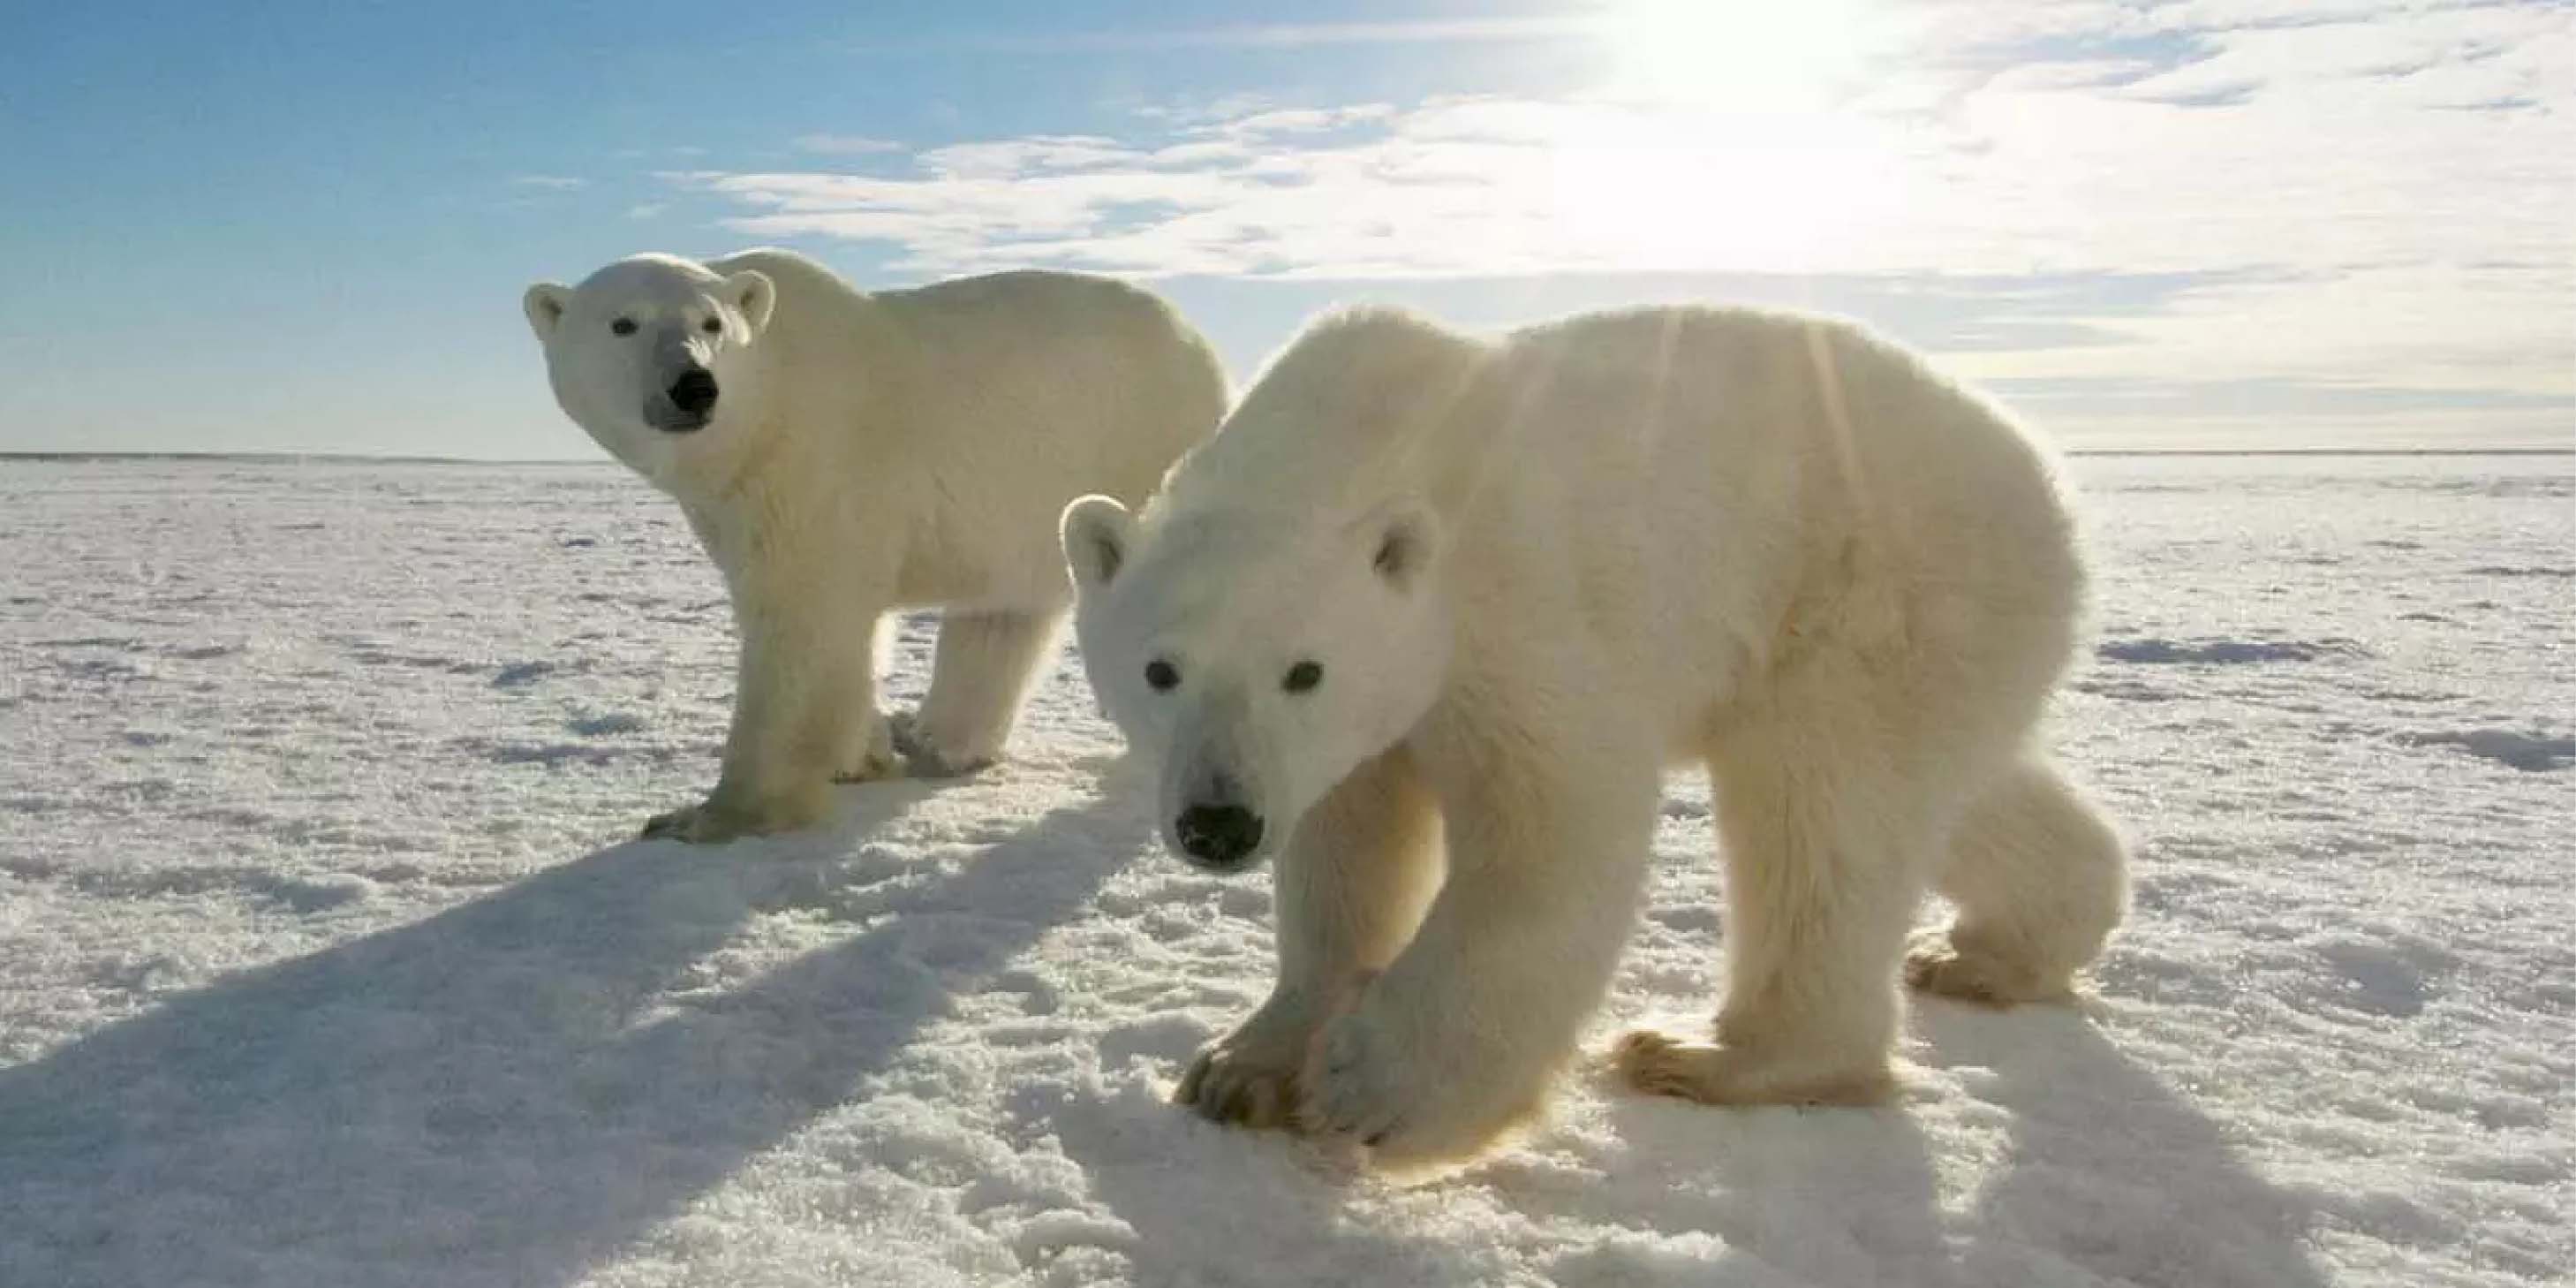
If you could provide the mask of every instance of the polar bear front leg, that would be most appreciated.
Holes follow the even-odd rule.
[[[930,688],[916,716],[902,724],[898,746],[913,762],[914,771],[931,777],[970,773],[999,759],[1038,668],[1049,654],[1064,613],[1060,610],[1038,612],[950,610],[942,614]]]
[[[1212,1120],[1263,1128],[1285,1125],[1298,1104],[1298,1076],[1316,1027],[1362,976],[1384,968],[1414,931],[1437,884],[1437,809],[1405,752],[1398,748],[1364,764],[1308,812],[1275,866],[1278,961],[1277,979],[1271,997],[1232,1032],[1198,1052],[1174,1092],[1173,1100]]]
[[[703,804],[653,818],[643,835],[705,843],[811,826],[829,814],[832,782],[889,775],[893,768],[885,730],[875,708],[874,641],[879,605],[873,602],[822,602],[826,597],[809,590],[803,599],[761,603],[757,611],[736,611],[743,640],[737,675],[736,700],[718,785]]]
[[[1652,749],[1549,749],[1561,758],[1551,765],[1505,766],[1508,756],[1480,765],[1457,790],[1445,792],[1449,876],[1412,943],[1317,1034],[1303,1071],[1301,1121],[1311,1131],[1359,1140],[1382,1162],[1402,1166],[1469,1155],[1534,1110],[1603,993],[1634,918],[1652,833],[1659,780]]]

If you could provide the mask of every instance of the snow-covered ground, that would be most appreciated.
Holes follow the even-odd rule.
[[[1466,1172],[1408,1189],[1337,1176],[1293,1139],[1209,1127],[1163,1103],[1183,1058],[1263,995],[1269,968],[1267,879],[1199,876],[1157,851],[1075,670],[1062,667],[1027,717],[1017,763],[964,783],[846,788],[839,819],[813,834],[705,850],[625,840],[644,817],[708,785],[728,704],[729,628],[717,585],[669,506],[615,468],[0,462],[0,1285],[1498,1284],[2395,1286],[2563,1282],[2576,1264],[2576,655],[2576,457],[2400,459],[2080,459],[2074,469],[2094,501],[2104,639],[2059,708],[2057,738],[2137,837],[2135,916],[2100,967],[2094,1012],[1916,1007],[1904,1103],[1885,1110],[1721,1112],[1623,1094],[1587,1065],[1564,1080],[1546,1126]],[[1722,905],[1703,782],[1673,781],[1652,900],[1590,1047],[1645,1016],[1686,1022],[1712,1009]],[[891,682],[898,701],[921,689],[926,632],[910,625]]]

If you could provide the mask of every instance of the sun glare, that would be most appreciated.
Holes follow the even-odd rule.
[[[1797,113],[1827,108],[1859,71],[1862,51],[1862,0],[1620,0],[1603,15],[1600,30],[1615,59],[1613,89],[1624,95],[1671,104],[1750,114]]]
[[[1834,252],[1868,242],[1903,216],[1906,178],[1898,140],[1886,124],[1849,108],[1866,66],[1868,0],[1622,0],[1599,15],[1599,37],[1614,55],[1613,74],[1592,121],[1563,140],[1553,155],[1553,225],[1569,243],[1671,265],[1751,264],[1794,272],[1832,261]]]

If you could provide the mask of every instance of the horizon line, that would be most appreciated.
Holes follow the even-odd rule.
[[[61,463],[184,462],[196,463],[430,465],[453,466],[619,466],[613,458],[538,458],[472,457],[320,451],[14,450],[0,449],[0,462]],[[2085,448],[2058,446],[2057,455],[2077,457],[2576,457],[2576,447],[2292,447],[2274,448]]]

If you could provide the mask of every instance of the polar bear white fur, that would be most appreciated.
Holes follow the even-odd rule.
[[[2117,834],[2035,746],[2034,728],[2076,642],[2085,586],[2074,529],[2047,457],[2000,412],[1853,325],[1752,311],[1657,308],[1579,317],[1485,342],[1379,310],[1332,316],[1292,343],[1140,517],[1105,497],[1069,505],[1062,538],[1078,585],[1077,630],[1093,686],[1134,747],[1158,765],[1166,843],[1203,866],[1228,871],[1277,855],[1278,982],[1266,1005],[1196,1058],[1176,1096],[1210,1116],[1358,1140],[1396,1167],[1470,1153],[1536,1106],[1604,990],[1637,910],[1666,765],[1698,761],[1712,771],[1727,870],[1729,986],[1709,1041],[1632,1034],[1616,1057],[1634,1086],[1712,1103],[1852,1103],[1887,1095],[1901,972],[1927,990],[2001,1004],[2064,995],[2124,911],[2123,859]],[[1955,922],[1906,945],[1926,885],[1955,902]]]
[[[645,832],[702,841],[810,825],[827,812],[830,784],[894,773],[898,743],[925,772],[962,772],[997,758],[1070,598],[1056,525],[1067,500],[1095,490],[1141,501],[1176,457],[1211,431],[1225,410],[1224,375],[1205,342],[1154,295],[1106,279],[1066,273],[1012,272],[870,295],[795,253],[761,248],[702,263],[644,254],[603,267],[576,288],[539,283],[524,298],[562,408],[606,449],[676,499],[727,583],[741,643],[734,712],[717,787],[703,804],[653,819]],[[874,694],[878,621],[891,607],[942,607],[931,689],[904,730],[879,717]]]

